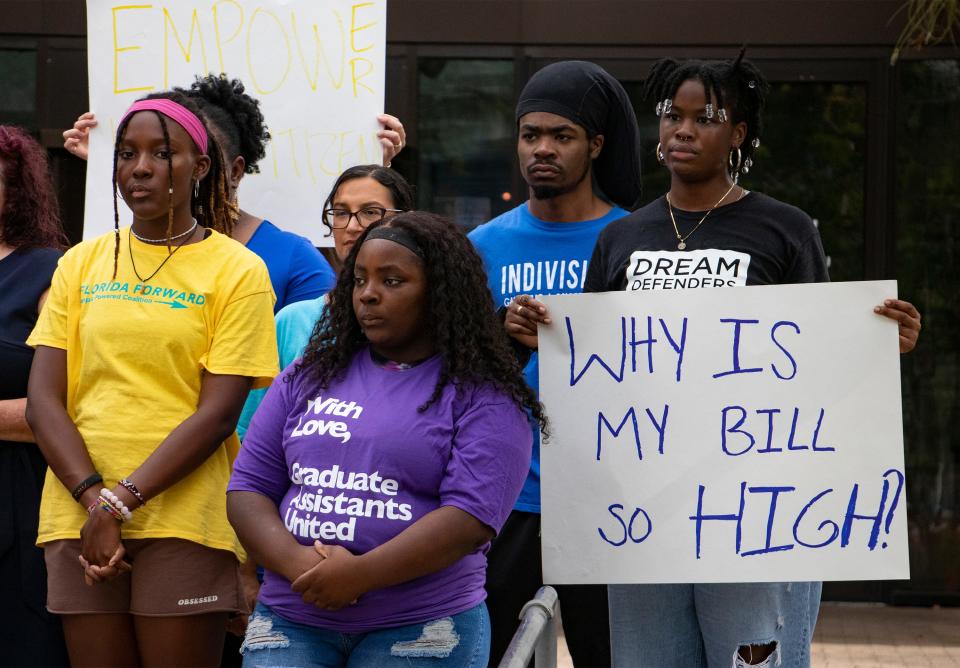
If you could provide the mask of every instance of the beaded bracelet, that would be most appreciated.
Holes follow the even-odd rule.
[[[142,493],[136,485],[136,484],[128,479],[123,479],[118,482],[119,484],[129,491],[140,503],[140,504],[145,506],[146,502]]]
[[[94,472],[93,474],[78,484],[70,493],[75,501],[79,501],[80,496],[88,489],[94,485],[103,481],[102,477],[98,472]]]
[[[97,506],[112,516],[116,520],[122,523],[125,521],[124,517],[120,511],[111,504],[109,500],[102,496],[98,497]]]
[[[116,494],[106,488],[102,488],[98,500],[99,505],[117,519],[122,522],[129,521],[132,517],[132,512],[122,502]]]

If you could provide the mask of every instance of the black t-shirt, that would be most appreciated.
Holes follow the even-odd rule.
[[[818,231],[809,216],[799,209],[759,193],[751,192],[738,201],[714,210],[700,227],[685,240],[686,248],[680,251],[664,196],[633,213],[610,224],[599,235],[587,273],[583,292],[628,291],[659,289],[697,289],[732,286],[820,282],[829,281],[824,253]],[[707,212],[686,212],[673,207],[680,235],[687,235]]]

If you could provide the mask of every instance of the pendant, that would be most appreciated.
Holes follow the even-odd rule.
[[[677,248],[680,250],[684,250],[686,247],[686,245],[684,241],[679,241],[677,245]]]

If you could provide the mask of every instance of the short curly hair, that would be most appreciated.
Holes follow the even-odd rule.
[[[245,92],[244,84],[238,79],[229,79],[226,74],[215,75],[211,73],[202,77],[198,75],[189,89],[178,88],[173,89],[191,98],[196,102],[208,120],[222,137],[222,148],[229,163],[239,156],[243,157],[245,164],[244,172],[248,174],[260,172],[258,164],[265,156],[266,145],[271,137],[266,127],[264,117],[260,109],[260,102]]]
[[[429,212],[414,211],[399,214],[367,228],[357,240],[346,259],[335,288],[328,295],[328,305],[315,327],[302,359],[292,373],[312,373],[324,388],[333,380],[340,378],[357,352],[368,344],[354,312],[352,302],[357,254],[371,230],[386,227],[401,229],[415,241],[421,250],[428,288],[429,310],[428,320],[436,352],[442,360],[441,374],[431,396],[418,410],[424,411],[438,399],[446,385],[462,386],[491,385],[508,396],[520,407],[527,410],[544,430],[547,422],[542,406],[524,378],[505,331],[495,312],[482,261],[463,232],[447,219]]]
[[[58,203],[50,175],[45,151],[24,129],[14,126],[0,125],[0,179],[3,189],[3,207],[0,213],[0,242],[15,248],[24,247],[49,247],[63,249],[70,245],[62,227]]]

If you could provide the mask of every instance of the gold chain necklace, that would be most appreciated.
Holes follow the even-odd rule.
[[[708,210],[700,220],[688,234],[682,236],[679,231],[675,218],[669,192],[666,195],[666,200],[668,205],[668,209],[670,217],[675,233],[678,242],[677,247],[679,250],[683,250],[687,247],[685,241],[704,223],[707,218],[733,190],[737,184],[733,183],[726,193],[719,199],[715,205]]]

